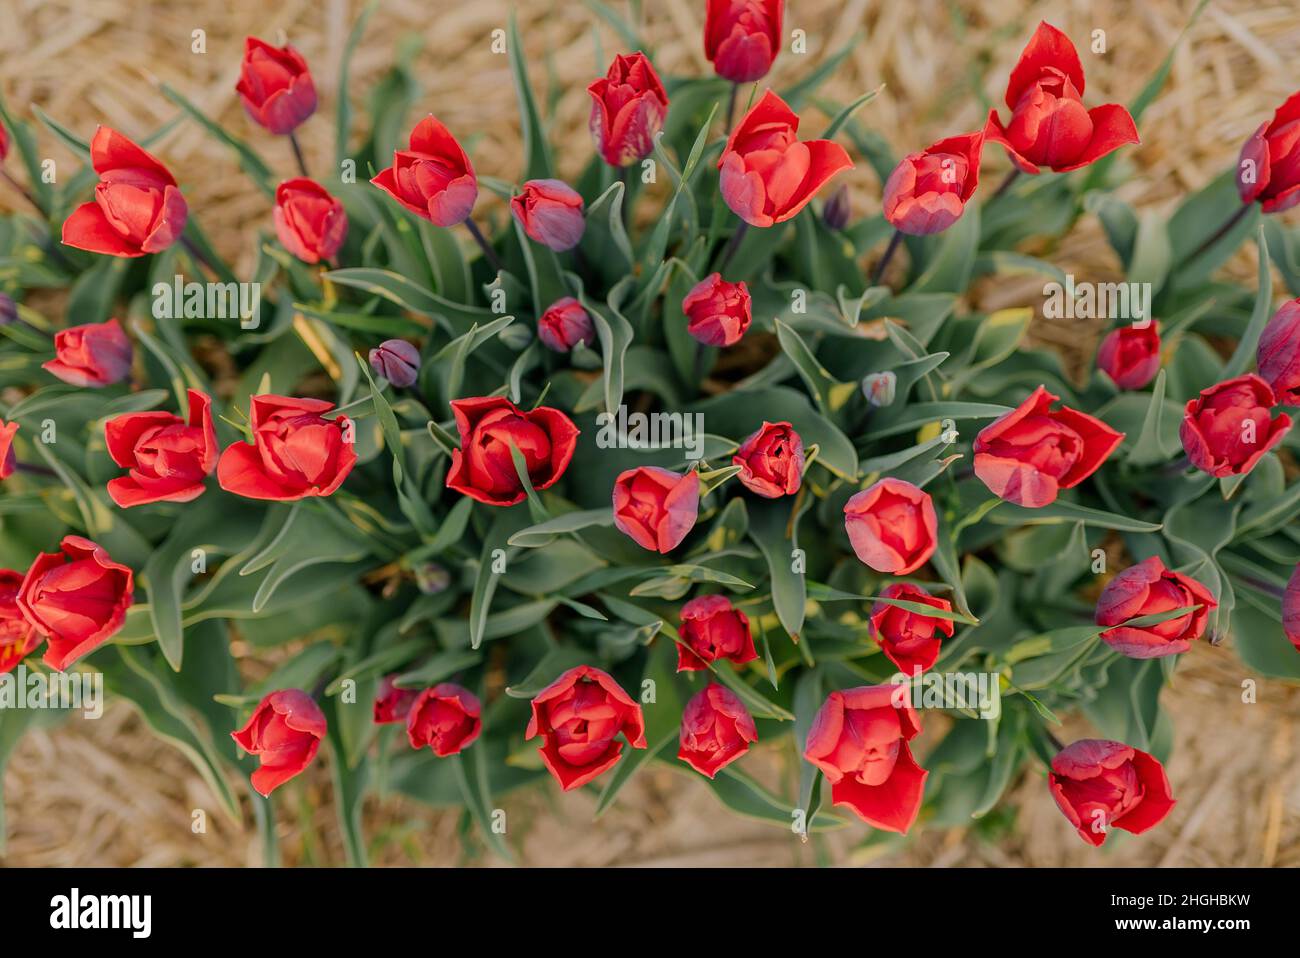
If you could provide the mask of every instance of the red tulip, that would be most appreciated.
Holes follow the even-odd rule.
[[[917,765],[907,743],[922,730],[916,713],[908,702],[896,702],[896,686],[888,685],[855,688],[832,692],[814,718],[804,749],[804,758],[823,772],[831,784],[833,805],[846,806],[874,828],[905,834],[915,821],[920,808],[927,771]]]
[[[584,204],[581,196],[564,182],[554,179],[539,179],[525,182],[521,194],[512,198],[510,204],[511,213],[532,240],[555,251],[567,251],[578,244],[585,230]]]
[[[314,758],[327,731],[325,716],[310,695],[298,689],[273,691],[263,699],[243,728],[231,733],[233,738],[248,754],[260,756],[261,764],[251,775],[251,784],[258,793],[266,797],[284,783],[300,774]]]
[[[188,421],[168,412],[153,411],[124,414],[104,423],[108,451],[116,465],[129,470],[128,475],[108,480],[107,491],[117,505],[124,508],[161,501],[188,502],[203,494],[205,479],[216,466],[219,451],[208,396],[190,388],[188,395]]]
[[[1297,564],[1285,588],[1282,600],[1282,618],[1284,634],[1289,641],[1300,651],[1300,564]]]
[[[683,712],[680,728],[678,758],[712,780],[718,771],[743,756],[758,738],[754,720],[739,698],[725,686],[711,682],[689,700]]]
[[[927,235],[945,230],[960,218],[978,183],[980,155],[984,139],[982,131],[947,138],[936,142],[921,152],[908,155],[894,169],[884,187],[883,212],[888,222],[901,232],[911,235]]]
[[[1040,386],[1020,405],[979,432],[973,444],[975,473],[993,493],[1002,499],[1027,508],[1039,508],[1054,502],[1061,489],[1072,488],[1094,473],[1125,437],[1097,418],[1069,408],[1050,409],[1059,398]]]
[[[0,164],[6,159],[10,149],[10,140],[8,132],[3,122],[0,122]]]
[[[513,461],[512,446],[520,451],[534,489],[543,490],[554,484],[566,471],[574,453],[579,431],[564,413],[550,407],[539,407],[525,412],[503,397],[480,397],[452,401],[451,405],[460,436],[460,449],[454,450],[446,481],[447,487],[489,505],[508,506],[524,501],[526,494]]]
[[[538,749],[544,763],[565,791],[582,786],[612,767],[619,760],[624,744],[615,738],[620,733],[633,748],[646,748],[643,711],[610,675],[591,666],[582,665],[566,671],[532,700],[532,716],[526,730],[525,741],[541,735],[544,744]]]
[[[16,457],[12,446],[13,440],[19,428],[19,424],[15,422],[6,423],[0,420],[0,480],[7,478],[16,470]]]
[[[680,634],[681,642],[677,644],[678,658],[677,672],[707,670],[708,664],[725,658],[738,665],[754,660],[758,656],[753,640],[748,618],[743,612],[734,608],[729,599],[722,595],[713,594],[700,596],[687,602],[680,611]]]
[[[644,548],[666,554],[679,545],[693,527],[697,519],[699,500],[699,476],[694,470],[683,475],[658,467],[639,467],[622,472],[616,479],[613,491],[614,525]]]
[[[1114,627],[1103,633],[1100,638],[1117,651],[1132,658],[1142,659],[1159,657],[1186,652],[1192,642],[1203,635],[1210,612],[1219,605],[1208,589],[1190,576],[1167,570],[1159,557],[1153,556],[1121,572],[1108,582],[1098,599],[1094,621],[1099,625]],[[1143,627],[1120,625],[1130,619],[1167,612],[1196,605],[1200,608],[1157,624]]]
[[[797,135],[800,119],[779,96],[769,89],[731,133],[719,162],[721,192],[729,208],[750,226],[767,227],[792,219],[836,173],[853,167],[846,150],[830,140],[799,141]]]
[[[655,136],[663,126],[669,103],[665,90],[651,63],[642,52],[629,55],[617,55],[605,75],[587,87],[592,103],[589,127],[599,153],[607,164],[617,167],[627,166],[649,155],[653,149]]]
[[[1261,125],[1242,147],[1237,168],[1238,189],[1243,203],[1260,202],[1263,213],[1282,212],[1300,203],[1300,91],[1285,101],[1276,111],[1272,120]]]
[[[131,344],[117,319],[113,318],[106,322],[70,327],[56,332],[54,340],[56,358],[41,364],[43,368],[63,381],[76,386],[96,388],[112,385],[125,379],[130,371],[133,353]]]
[[[314,113],[317,106],[317,95],[312,76],[304,59],[292,46],[276,47],[252,36],[246,38],[244,55],[236,89],[248,114],[254,121],[274,134],[289,134]]]
[[[411,747],[417,750],[427,746],[439,757],[447,757],[458,753],[473,743],[479,737],[482,728],[480,700],[462,686],[447,682],[422,690],[410,708],[407,719],[407,733]]]
[[[710,346],[732,346],[742,338],[752,322],[751,300],[747,285],[742,281],[733,283],[723,280],[720,273],[714,272],[692,288],[682,302],[683,313],[688,317],[687,332],[700,343]]]
[[[924,565],[936,549],[937,541],[937,518],[931,497],[913,484],[896,478],[886,477],[851,497],[844,507],[846,531],[858,559],[878,572],[907,575]]]
[[[802,439],[789,422],[772,423],[764,421],[761,427],[741,444],[731,463],[741,468],[736,478],[749,490],[767,498],[775,498],[796,493],[801,485],[805,461]]]
[[[394,152],[394,165],[381,172],[370,181],[389,194],[408,210],[440,227],[450,227],[466,221],[476,201],[478,188],[474,170],[467,154],[443,124],[430,114],[415,127],[410,136],[408,150]]]
[[[1011,121],[1004,127],[995,109],[990,113],[985,130],[986,139],[1004,146],[1013,164],[1024,173],[1037,174],[1043,166],[1062,173],[1086,166],[1126,144],[1140,142],[1133,119],[1124,107],[1113,103],[1087,110],[1081,101],[1085,86],[1084,72],[1073,44],[1063,32],[1042,21],[1011,72],[1005,99],[1012,112]]]
[[[411,707],[420,694],[419,690],[398,688],[393,684],[394,676],[388,675],[381,680],[373,703],[372,716],[375,724],[386,724],[405,723]]]
[[[718,75],[734,83],[748,83],[760,79],[768,73],[781,46],[784,0],[707,0],[704,35],[705,53]]]
[[[1217,477],[1248,473],[1265,453],[1280,443],[1291,425],[1291,418],[1285,413],[1270,417],[1276,400],[1271,387],[1257,375],[1247,374],[1208,387],[1186,404],[1180,435],[1183,446],[1193,466]]]
[[[308,497],[329,496],[340,487],[356,463],[351,422],[345,415],[326,420],[322,414],[335,408],[332,403],[322,400],[293,398],[267,394],[251,396],[249,417],[254,443],[235,442],[221,454],[217,468],[218,482],[222,489],[247,498],[278,501],[292,501]]]
[[[580,342],[587,346],[593,345],[597,339],[592,319],[576,298],[564,297],[551,304],[538,321],[538,336],[544,345],[557,352],[568,352]]]
[[[68,535],[60,542],[61,553],[40,553],[26,573],[15,602],[28,622],[48,638],[48,644],[43,661],[50,667],[61,671],[103,644],[121,628],[133,599],[133,573],[131,569],[114,561],[102,547],[80,536]]]
[[[292,255],[309,264],[334,260],[348,233],[348,219],[341,202],[313,180],[303,177],[283,181],[276,190],[276,204],[273,214],[274,223],[278,240]]]
[[[1257,363],[1259,376],[1269,383],[1275,394],[1277,402],[1284,405],[1300,405],[1300,299],[1295,299],[1282,305],[1270,320],[1261,334],[1257,349]]]
[[[870,619],[873,632],[883,652],[900,671],[908,675],[931,668],[937,660],[941,650],[942,636],[951,637],[954,631],[953,620],[917,613],[879,600],[874,603]],[[928,591],[918,586],[902,583],[892,583],[881,592],[883,598],[906,600],[946,611],[952,611],[951,601],[932,596]]]
[[[1051,793],[1058,806],[1083,840],[1095,846],[1102,845],[1112,826],[1138,835],[1155,826],[1167,816],[1175,804],[1165,771],[1160,762],[1147,753],[1115,741],[1101,740],[1079,740],[1061,750],[1052,760],[1052,769],[1048,776]]]
[[[179,239],[187,222],[188,206],[172,175],[162,163],[129,139],[111,128],[99,126],[90,144],[92,165],[99,177],[94,200],[77,207],[62,225],[62,244],[92,252],[123,257],[137,257],[162,251]]]
[[[14,570],[0,569],[0,674],[12,671],[18,664],[38,647],[43,637],[24,616],[16,601],[24,578],[23,574]]]
[[[1154,378],[1159,369],[1161,357],[1161,343],[1158,323],[1150,322],[1141,326],[1127,325],[1114,329],[1103,340],[1098,350],[1097,365],[1121,390],[1134,390],[1143,388]]]

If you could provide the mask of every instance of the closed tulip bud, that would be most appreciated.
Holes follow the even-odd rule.
[[[15,422],[5,422],[0,419],[0,480],[6,479],[13,474],[17,466],[16,456],[12,446],[13,440],[19,428],[19,424]]]
[[[847,186],[841,185],[833,191],[823,208],[822,216],[825,226],[829,229],[836,231],[843,230],[848,224],[851,214],[850,195]]]
[[[886,477],[851,497],[844,507],[846,531],[857,557],[875,571],[897,575],[909,575],[929,560],[937,545],[937,516],[930,495],[911,483],[892,477]]]
[[[413,571],[418,589],[423,593],[429,595],[436,595],[446,591],[451,583],[451,577],[449,571],[440,564],[431,562],[418,563]]]
[[[743,756],[758,737],[754,720],[739,698],[729,689],[717,683],[711,683],[689,700],[683,712],[679,735],[678,758],[709,778],[714,778],[719,770]]]
[[[0,327],[9,326],[19,321],[19,311],[16,303],[8,294],[0,293]]]
[[[781,45],[784,0],[707,0],[704,37],[706,58],[713,63],[716,74],[734,83],[749,83],[762,78],[768,73]]]
[[[567,352],[580,343],[586,346],[592,346],[596,340],[596,334],[591,317],[576,298],[565,297],[556,301],[543,313],[538,322],[538,335],[544,345],[557,352]]]
[[[309,264],[334,260],[347,235],[348,220],[341,202],[313,180],[299,176],[281,183],[276,191],[276,205],[272,215],[278,239],[287,250],[299,259]]]
[[[1210,613],[1219,605],[1207,588],[1191,577],[1167,569],[1158,556],[1152,556],[1121,572],[1109,581],[1098,598],[1095,614],[1096,624],[1111,627],[1101,634],[1101,639],[1121,654],[1138,659],[1154,658],[1186,652],[1191,642],[1203,636]],[[1193,606],[1201,607],[1171,619],[1143,627],[1121,625],[1132,619]]]
[[[42,364],[43,368],[64,382],[81,387],[99,388],[119,383],[129,375],[133,356],[132,345],[116,318],[104,322],[71,327],[58,331],[54,338],[55,358]]]
[[[250,118],[274,134],[288,134],[313,114],[317,106],[317,95],[312,77],[305,60],[292,46],[276,47],[254,37],[248,37],[236,90]]]
[[[414,750],[428,746],[438,758],[457,754],[477,740],[482,729],[480,700],[472,692],[449,681],[421,691],[409,710],[406,723],[409,743]]]
[[[862,379],[862,391],[867,400],[872,407],[883,407],[891,405],[894,401],[896,395],[897,377],[893,370],[868,374]]]
[[[616,167],[627,166],[646,156],[653,150],[655,134],[662,128],[667,112],[669,101],[661,81],[650,62],[642,52],[629,55],[618,55],[611,64],[606,76],[593,82],[588,88],[592,103],[589,127],[599,153],[606,163]]]
[[[395,387],[402,388],[409,387],[415,383],[420,369],[420,357],[418,349],[408,341],[391,338],[369,352],[369,360],[372,370]]]
[[[510,204],[511,213],[532,240],[557,252],[571,249],[579,243],[585,230],[584,204],[581,196],[564,182],[554,179],[529,180],[524,184],[521,194],[512,198]]]
[[[696,523],[698,515],[700,485],[698,472],[692,470],[683,475],[659,467],[643,466],[622,472],[616,479],[612,496],[615,527],[646,549],[666,554],[679,545]]]
[[[456,226],[468,219],[477,198],[478,186],[472,163],[462,147],[443,124],[430,114],[415,127],[409,137],[408,149],[395,151],[393,165],[379,172],[371,181],[412,213],[441,227]]]
[[[1285,588],[1281,606],[1283,627],[1284,633],[1289,642],[1300,652],[1300,562],[1295,568]]]
[[[979,163],[984,136],[977,132],[940,140],[920,152],[908,155],[895,168],[884,187],[883,212],[888,222],[901,232],[911,235],[926,235],[944,231],[960,218],[978,183]]]
[[[1284,304],[1269,321],[1261,335],[1257,350],[1258,374],[1273,388],[1278,403],[1285,405],[1300,405],[1300,298]]]
[[[1216,477],[1247,474],[1265,454],[1281,442],[1291,425],[1291,418],[1285,414],[1270,415],[1277,401],[1269,384],[1255,374],[1247,374],[1208,387],[1186,404],[1180,435],[1183,446],[1193,466]]]
[[[682,302],[682,311],[688,318],[687,332],[700,343],[710,346],[732,346],[742,338],[752,322],[751,299],[746,282],[727,282],[715,271],[693,287]]]
[[[10,147],[10,141],[8,132],[3,122],[0,122],[0,163],[3,163],[8,154]]]
[[[727,659],[739,666],[758,657],[747,616],[735,608],[727,597],[717,594],[698,596],[687,602],[680,611],[682,641],[677,645],[678,657],[677,672],[705,670],[712,663],[720,659]]]
[[[1277,110],[1271,120],[1261,125],[1242,147],[1237,168],[1237,185],[1243,203],[1259,202],[1264,213],[1282,212],[1300,203],[1300,138],[1297,133],[1300,116],[1300,91],[1288,98]]]
[[[1120,389],[1129,390],[1141,389],[1154,378],[1160,367],[1161,342],[1157,323],[1152,322],[1140,327],[1131,325],[1123,326],[1112,331],[1104,338],[1098,350],[1097,365]]]

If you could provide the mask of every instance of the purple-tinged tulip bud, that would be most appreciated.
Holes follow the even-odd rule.
[[[0,326],[9,326],[19,321],[19,314],[17,305],[11,297],[4,293],[0,293]]]
[[[395,387],[400,388],[408,387],[415,383],[420,367],[420,357],[417,348],[408,342],[398,339],[390,339],[370,351],[369,359],[372,370]]]
[[[445,591],[451,585],[451,576],[447,569],[438,563],[430,562],[425,562],[416,565],[413,570],[417,586],[422,593],[429,595],[436,595]]]
[[[849,192],[846,186],[840,185],[831,195],[824,205],[822,215],[825,226],[829,229],[836,231],[843,230],[848,224],[851,213]]]
[[[538,179],[526,182],[520,195],[513,197],[510,204],[512,214],[532,240],[558,252],[568,250],[579,244],[585,229],[584,206],[582,198],[576,191],[562,181],[554,179]]]
[[[564,297],[553,303],[538,320],[538,336],[546,347],[559,352],[567,352],[580,342],[589,347],[595,342],[596,336],[592,319],[576,298]]]
[[[896,374],[891,371],[886,371],[869,374],[862,379],[862,390],[869,403],[874,407],[882,407],[891,405],[895,398],[897,382]]]

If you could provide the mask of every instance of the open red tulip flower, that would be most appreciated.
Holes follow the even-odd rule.
[[[270,693],[261,701],[244,727],[230,734],[244,751],[260,758],[260,766],[251,774],[251,784],[258,793],[265,797],[303,771],[314,759],[327,732],[326,717],[311,696],[298,689],[286,689]]]
[[[1124,435],[1093,416],[1065,407],[1051,409],[1059,398],[1040,386],[1019,406],[980,431],[973,444],[975,473],[993,493],[1002,499],[1027,508],[1040,508],[1055,501],[1060,490],[1072,488],[1094,473],[1123,440]]]
[[[149,411],[122,415],[105,422],[105,435],[109,454],[117,465],[128,470],[128,475],[108,480],[107,491],[114,502],[123,508],[157,502],[188,502],[203,494],[205,479],[216,466],[219,452],[208,395],[191,388],[188,392],[188,419],[161,411]]]
[[[754,720],[739,698],[730,689],[712,681],[690,699],[684,709],[680,729],[678,758],[710,779],[715,778],[718,771],[743,756],[758,737]]]
[[[39,553],[26,573],[15,601],[26,620],[49,640],[43,659],[47,666],[61,671],[102,645],[123,627],[127,611],[133,602],[134,574],[130,568],[113,560],[105,549],[84,537],[67,535],[60,544],[60,553]]]
[[[219,484],[225,491],[252,499],[292,501],[309,497],[329,496],[340,487],[356,463],[352,422],[344,415],[327,420],[323,415],[335,406],[326,400],[292,398],[267,394],[252,396],[250,403],[250,425],[253,443],[237,442],[226,448],[218,460],[217,473]]]
[[[613,766],[622,754],[623,742],[616,737],[620,735],[634,748],[647,748],[643,710],[608,673],[590,666],[582,665],[566,671],[532,699],[532,714],[524,737],[526,741],[541,735],[542,743],[539,752],[544,763],[565,791],[587,784]]]
[[[579,431],[563,412],[549,407],[539,407],[525,412],[503,397],[478,397],[451,401],[451,406],[460,437],[460,448],[453,451],[446,482],[447,487],[488,505],[509,506],[524,501],[526,493],[514,462],[512,447],[521,454],[529,479],[535,490],[544,490],[553,485],[566,471],[575,451]]]
[[[1027,174],[1038,174],[1044,166],[1060,173],[1085,167],[1122,146],[1140,141],[1131,114],[1121,105],[1109,104],[1086,109],[1082,101],[1085,85],[1084,71],[1075,47],[1063,32],[1042,21],[1012,70],[1005,95],[1006,106],[1011,110],[1011,119],[1004,125],[996,110],[991,111],[985,129],[986,140],[1002,144],[1016,168]]]
[[[915,709],[898,695],[900,686],[883,685],[833,691],[814,717],[804,748],[804,758],[819,769],[831,784],[833,805],[847,807],[874,828],[905,834],[918,817],[928,772],[917,764],[907,743],[922,730]]]
[[[101,254],[131,258],[161,252],[180,239],[188,218],[188,206],[171,173],[159,160],[122,134],[106,126],[99,126],[90,142],[91,164],[99,177],[93,200],[78,207],[63,224],[62,241],[65,245]]]
[[[371,181],[412,213],[441,227],[455,226],[468,219],[477,199],[478,185],[474,170],[468,155],[444,125],[430,113],[410,133],[408,149],[395,151],[393,165],[379,172]]]
[[[802,210],[824,184],[841,171],[852,168],[853,164],[844,148],[830,140],[798,140],[800,119],[776,93],[768,89],[731,133],[719,162],[721,192],[726,204],[742,220],[751,226],[768,227],[789,220]]]
[[[1048,779],[1051,793],[1058,806],[1083,840],[1094,846],[1101,846],[1113,827],[1138,835],[1159,824],[1176,805],[1163,765],[1150,754],[1119,742],[1106,740],[1079,740],[1063,749],[1053,758]]]
[[[11,671],[38,647],[43,640],[43,636],[23,614],[16,601],[24,578],[23,573],[9,569],[0,569],[0,674]]]

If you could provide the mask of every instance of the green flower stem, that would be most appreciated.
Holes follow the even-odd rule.
[[[464,222],[465,226],[481,249],[485,257],[495,272],[500,273],[503,268],[499,259],[489,243],[472,219],[468,217]]]
[[[886,268],[901,243],[903,234],[896,229],[881,259],[877,264],[873,272],[871,286],[878,286]]]
[[[295,158],[298,167],[303,177],[310,178],[310,174],[307,167],[302,149],[295,132],[291,131],[288,136]]]

